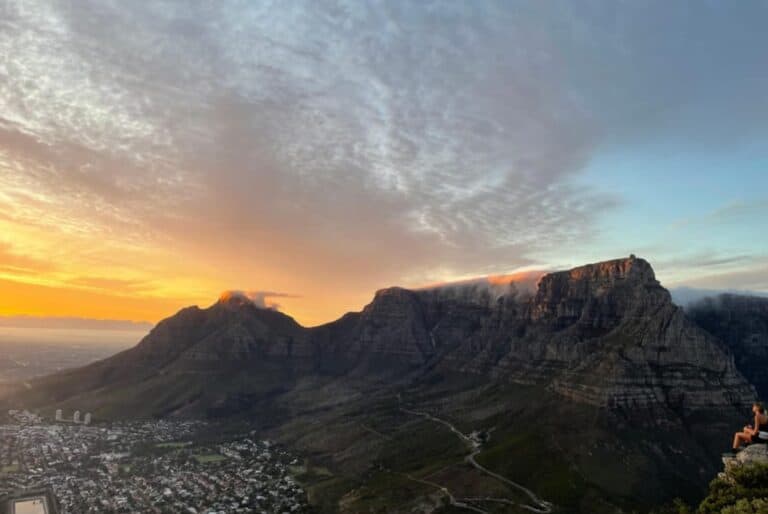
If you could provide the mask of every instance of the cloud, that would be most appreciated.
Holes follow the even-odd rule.
[[[715,299],[724,294],[733,294],[747,296],[768,297],[768,291],[756,291],[745,289],[702,289],[686,287],[677,287],[669,290],[673,300],[676,304],[687,308],[707,298]]]
[[[295,266],[286,254],[311,254],[318,268],[367,261],[376,265],[351,266],[364,275],[375,269],[394,279],[405,266],[424,270],[436,250],[452,270],[481,269],[502,262],[506,268],[529,263],[523,252],[556,241],[585,236],[591,210],[612,200],[567,183],[588,158],[592,142],[586,115],[557,83],[558,64],[539,58],[549,47],[524,22],[499,11],[501,18],[471,16],[461,8],[434,9],[307,2],[288,7],[231,3],[223,8],[166,4],[126,8],[120,3],[81,4],[63,9],[38,0],[14,14],[0,44],[16,73],[5,75],[3,101],[5,147],[35,170],[34,185],[83,197],[105,206],[95,218],[109,223],[119,219],[185,238],[179,223],[190,224],[225,247],[277,231],[283,236],[272,254],[264,248],[256,257]]]
[[[695,289],[705,289],[729,292],[747,291],[756,294],[763,294],[768,292],[768,262],[763,261],[742,269],[723,271],[719,273],[714,273],[706,274],[687,280],[672,284],[675,287],[689,287]]]
[[[92,277],[79,277],[69,280],[67,283],[73,286],[122,294],[126,293],[140,293],[151,289],[151,285],[139,280],[129,280],[109,278],[94,276]]]
[[[35,274],[55,269],[55,266],[50,262],[23,254],[18,252],[11,244],[0,241],[0,272],[6,272],[10,274]]]
[[[8,57],[0,67],[0,192],[9,192],[4,205],[25,196],[35,210],[13,209],[15,223],[40,224],[56,231],[72,231],[124,247],[163,246],[183,263],[196,258],[222,281],[236,275],[266,288],[300,290],[306,296],[370,290],[391,283],[420,283],[449,277],[498,273],[539,263],[540,255],[558,248],[587,245],[598,236],[598,221],[622,200],[596,185],[585,186],[578,175],[607,137],[619,139],[666,124],[665,107],[698,97],[676,85],[681,74],[711,73],[711,69],[688,61],[684,34],[717,50],[719,38],[699,38],[718,13],[702,6],[703,27],[690,29],[683,9],[655,3],[648,7],[527,3],[485,2],[481,5],[343,1],[269,2],[64,2],[31,0],[5,3],[0,53]],[[657,62],[671,48],[672,65]],[[739,110],[754,126],[762,118]],[[181,271],[172,268],[152,271],[170,276]],[[727,43],[736,45],[739,37],[728,33]],[[648,30],[661,20],[667,30]]]
[[[253,291],[229,290],[220,294],[219,301],[225,303],[234,301],[239,302],[249,302],[260,308],[279,310],[280,305],[270,299],[275,298],[297,298],[297,295],[268,291]]]
[[[497,275],[433,284],[420,288],[421,290],[430,291],[449,298],[459,298],[465,300],[473,300],[482,304],[494,304],[502,297],[526,298],[536,293],[539,281],[547,272],[541,270],[520,271],[513,274]]]
[[[764,258],[758,255],[744,254],[729,255],[722,252],[700,252],[663,260],[658,263],[660,267],[670,270],[684,270],[708,268],[728,268],[728,267],[749,265],[758,263]]]

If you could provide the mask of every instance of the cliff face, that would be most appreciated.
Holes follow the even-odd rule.
[[[768,298],[724,294],[717,297],[707,298],[688,308],[688,316],[703,328],[727,344],[735,356],[736,366],[741,372],[755,387],[762,398],[768,397]]]
[[[662,403],[685,409],[716,405],[746,404],[754,397],[753,389],[736,370],[731,353],[712,336],[688,320],[682,310],[671,302],[670,295],[656,280],[651,266],[643,259],[629,258],[595,264],[543,276],[534,296],[526,298],[503,298],[479,323],[480,329],[465,336],[467,341],[446,352],[446,366],[476,373],[489,373],[499,379],[530,383],[544,383],[560,393],[576,400],[607,406],[638,406]]]
[[[160,323],[137,347],[89,367],[38,381],[36,389],[53,389],[52,396],[58,399],[97,389],[107,396],[114,384],[162,383],[204,372],[219,396],[238,395],[253,381],[281,381],[300,375],[333,375],[375,380],[394,375],[417,377],[429,371],[467,373],[483,380],[542,385],[571,399],[600,406],[623,407],[662,405],[684,410],[747,404],[755,397],[753,389],[736,368],[731,352],[712,335],[689,320],[657,280],[648,262],[632,257],[584,266],[542,277],[534,294],[519,292],[513,287],[497,292],[450,289],[411,290],[396,288],[381,290],[363,310],[321,327],[306,329],[284,314],[238,300],[223,300],[208,309],[189,308]],[[198,393],[205,398],[208,387]],[[231,375],[244,375],[236,382]]]
[[[649,263],[633,257],[589,265],[543,276],[534,295],[506,294],[496,299],[485,296],[464,295],[438,289],[413,291],[395,288],[380,291],[356,320],[344,320],[348,327],[343,338],[318,342],[318,348],[327,342],[335,359],[348,365],[350,371],[405,370],[427,367],[462,372],[525,384],[543,384],[572,399],[598,405],[635,407],[660,403],[682,409],[747,404],[754,398],[754,391],[737,370],[730,352],[717,339],[690,321],[681,308],[673,304],[668,291],[659,284]],[[334,323],[324,329],[334,331]]]

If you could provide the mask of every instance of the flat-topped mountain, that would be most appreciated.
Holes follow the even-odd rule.
[[[682,409],[749,404],[756,393],[736,367],[732,352],[716,335],[724,336],[722,326],[706,326],[714,335],[690,320],[656,279],[649,263],[633,256],[543,275],[534,293],[517,290],[511,281],[507,288],[462,293],[454,287],[414,290],[395,288],[380,290],[362,312],[349,314],[332,323],[308,330],[283,313],[259,307],[243,296],[225,296],[209,308],[190,307],[159,323],[137,346],[102,362],[36,381],[29,394],[52,404],[83,395],[98,396],[98,404],[118,410],[126,395],[112,393],[131,386],[133,399],[147,406],[138,394],[149,383],[169,383],[168,390],[175,391],[178,382],[205,375],[205,387],[186,388],[183,398],[168,397],[165,404],[152,397],[153,415],[201,412],[245,392],[257,394],[248,382],[263,383],[268,375],[278,379],[266,392],[288,385],[295,377],[310,374],[357,377],[364,380],[390,375],[418,375],[426,370],[464,373],[492,381],[542,385],[570,399],[601,406],[633,407],[663,404]]]
[[[647,261],[632,256],[543,275],[536,284],[479,281],[413,290],[396,287],[380,290],[365,308],[322,326],[306,329],[281,312],[261,307],[243,295],[225,295],[208,308],[190,307],[159,323],[136,347],[91,365],[35,380],[5,399],[10,403],[51,413],[56,407],[93,411],[95,419],[154,416],[244,418],[295,449],[323,460],[339,473],[341,484],[315,494],[332,502],[329,511],[368,512],[364,497],[352,494],[364,482],[374,496],[386,496],[409,485],[388,486],[393,477],[412,472],[415,462],[429,470],[449,452],[455,436],[414,424],[403,405],[435,413],[469,429],[494,432],[487,451],[477,457],[487,465],[513,475],[570,512],[600,512],[603,505],[636,506],[683,494],[695,497],[718,470],[720,453],[756,395],[753,384],[764,388],[766,318],[763,300],[729,297],[686,311],[674,304]],[[446,474],[463,483],[475,481],[460,455]],[[400,497],[390,497],[387,505],[402,504],[402,513],[418,507]],[[386,480],[376,483],[374,469],[389,469]]]

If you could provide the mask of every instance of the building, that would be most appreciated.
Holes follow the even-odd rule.
[[[79,410],[74,412],[73,421],[75,424],[80,423],[80,412]]]
[[[85,414],[83,422],[85,425],[89,425],[91,423],[92,419],[91,413],[89,412]]]
[[[57,409],[55,413],[55,420],[58,421],[63,421],[63,414],[62,409]]]
[[[23,512],[33,514],[59,514],[59,505],[50,487],[41,489],[32,489],[20,490],[10,494],[0,497],[0,514],[18,514]]]

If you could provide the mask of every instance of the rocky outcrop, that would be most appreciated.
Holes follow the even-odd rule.
[[[768,298],[727,294],[706,298],[688,307],[687,312],[688,316],[703,328],[725,343],[735,356],[735,362],[738,369],[755,387],[762,398],[768,397]]]
[[[585,357],[568,367],[555,383],[555,388],[564,394],[595,403],[613,405],[640,406],[652,403],[665,403],[685,408],[748,402],[753,393],[735,367],[732,356],[716,339],[697,327],[686,318],[683,311],[672,303],[669,293],[658,284],[650,266],[643,260],[632,258],[570,271],[566,276],[559,275],[558,280],[575,299],[567,302],[568,308],[548,314],[556,324],[585,346]],[[544,306],[552,305],[550,300]]]
[[[758,464],[768,465],[768,444],[753,444],[748,446],[735,455],[728,455],[723,457],[724,471],[719,474],[719,477],[727,480],[736,468]]]

